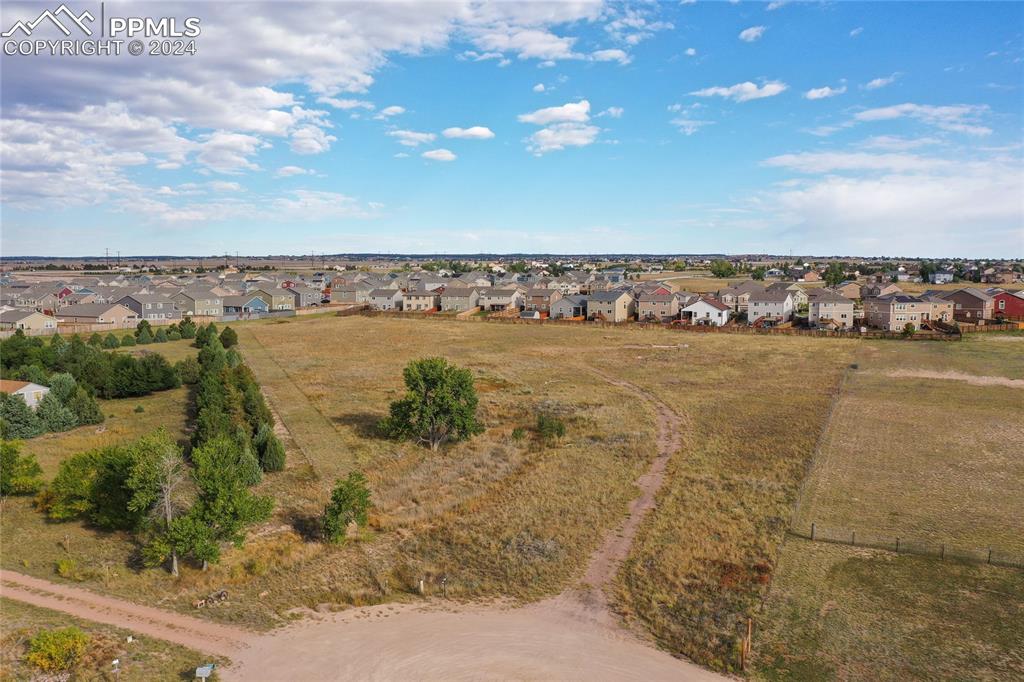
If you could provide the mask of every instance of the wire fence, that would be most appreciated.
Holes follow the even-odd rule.
[[[943,560],[956,560],[970,563],[991,565],[1011,568],[1024,569],[1024,553],[1008,551],[997,547],[969,548],[952,544],[931,542],[913,538],[865,532],[854,529],[843,529],[823,527],[815,523],[811,523],[809,528],[793,526],[788,532],[792,535],[814,541],[877,549],[902,554],[911,554],[936,558]]]

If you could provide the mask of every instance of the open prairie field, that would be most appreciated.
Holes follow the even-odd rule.
[[[197,665],[220,661],[187,648],[109,626],[78,619],[68,615],[5,598],[0,599],[0,680],[57,679],[44,676],[36,669],[24,660],[29,640],[40,631],[75,626],[90,637],[90,642],[83,658],[73,670],[72,680],[109,680],[115,678],[111,664],[114,659],[120,660],[120,679],[126,682],[159,680],[168,682],[191,678]],[[133,634],[133,642],[127,642],[128,634]]]
[[[1024,359],[1019,336],[977,335],[958,343],[865,343],[857,353],[858,370],[850,371],[800,500],[793,528],[806,534],[814,521],[818,536],[887,543],[941,555],[943,544],[948,557],[907,555],[787,538],[776,577],[759,623],[763,626],[756,650],[760,674],[767,678],[1004,679],[1024,677],[1024,571],[958,561],[960,555],[985,561],[990,547],[996,560],[1024,561],[1024,462],[1019,455],[1024,449]]]

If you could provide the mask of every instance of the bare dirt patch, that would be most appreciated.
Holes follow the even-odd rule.
[[[1024,379],[1013,379],[996,376],[981,376],[955,371],[941,371],[918,369],[900,369],[887,372],[887,376],[894,378],[917,378],[960,381],[979,386],[1004,386],[1014,388],[1024,388]]]

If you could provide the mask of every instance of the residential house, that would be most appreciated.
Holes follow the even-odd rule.
[[[289,289],[278,287],[268,287],[252,289],[246,293],[258,296],[267,304],[271,311],[294,310],[296,298],[294,294]]]
[[[834,290],[828,289],[820,289],[810,292],[808,306],[808,322],[812,327],[827,326],[843,329],[852,328],[854,317],[854,304],[852,300]]]
[[[374,289],[371,285],[360,282],[360,283],[332,286],[331,290],[330,299],[332,303],[364,304],[368,302],[369,292]]]
[[[767,285],[766,290],[771,291],[786,291],[790,292],[793,298],[794,307],[798,310],[809,304],[809,297],[808,292],[803,289],[799,284],[787,282],[775,282]]]
[[[716,293],[716,298],[736,312],[742,314],[746,313],[750,296],[754,293],[765,291],[765,286],[754,280],[745,280],[732,286],[721,289]]]
[[[751,324],[760,321],[764,323],[784,323],[792,320],[795,307],[792,292],[784,290],[765,291],[752,293],[748,299],[747,318]]]
[[[679,318],[679,297],[673,293],[666,294],[660,293],[641,293],[637,300],[637,316],[639,321],[652,321],[667,322]]]
[[[894,283],[888,282],[876,282],[866,284],[861,287],[861,293],[860,297],[863,301],[869,298],[885,296],[902,293],[902,289]]]
[[[680,309],[680,317],[698,325],[723,326],[728,322],[733,309],[727,304],[717,299],[709,297],[700,297]]]
[[[636,314],[636,302],[632,294],[628,291],[620,289],[618,290],[592,292],[587,299],[587,318],[593,320],[602,320],[617,323],[627,321]]]
[[[930,273],[929,278],[929,282],[933,284],[941,284],[952,283],[955,276],[954,270],[950,269],[943,269]]]
[[[402,310],[403,294],[399,289],[389,289],[383,288],[372,290],[368,296],[368,303],[372,309],[383,311]]]
[[[223,298],[208,288],[199,287],[183,289],[171,297],[175,305],[182,315],[189,316],[207,316],[220,317],[223,313]]]
[[[0,379],[0,392],[21,397],[30,408],[35,409],[39,403],[50,391],[48,387],[25,381],[20,381]]]
[[[440,309],[445,312],[464,312],[478,307],[479,303],[479,294],[476,288],[468,287],[449,287],[444,290],[440,297]]]
[[[951,310],[949,303],[940,299],[930,300],[930,297],[922,297],[901,293],[869,298],[865,303],[865,316],[867,324],[872,327],[889,331],[901,331],[909,324],[913,324],[915,328],[921,328],[922,323],[932,320],[947,320]]]
[[[1019,320],[1024,319],[1024,291],[1016,292],[1001,291],[992,295],[993,305],[993,315],[994,319],[998,319],[1007,318]]]
[[[977,323],[982,320],[992,319],[994,314],[992,295],[982,289],[976,288],[964,288],[949,292],[943,292],[940,296],[954,304],[954,319],[963,322]]]
[[[416,290],[405,292],[402,299],[402,309],[406,311],[429,311],[439,309],[441,302],[441,296],[438,292],[431,290]]]
[[[861,286],[856,281],[848,280],[837,285],[834,289],[837,293],[851,300],[858,300],[861,296]]]
[[[982,280],[987,283],[1004,284],[1011,284],[1020,279],[1020,274],[1015,272],[1010,268],[1002,267],[998,268],[987,269],[983,275]]]
[[[306,308],[321,305],[323,298],[323,294],[322,290],[313,288],[299,284],[295,284],[287,289],[293,294],[294,298],[293,306],[296,308]]]
[[[0,330],[16,330],[20,329],[29,332],[44,333],[48,331],[56,331],[58,325],[55,317],[30,309],[12,309],[0,313]]]
[[[528,290],[524,297],[524,307],[526,311],[550,312],[551,305],[561,299],[563,295],[558,289],[548,288],[534,288]]]
[[[59,307],[59,299],[55,292],[49,287],[41,285],[29,286],[31,287],[9,290],[13,297],[13,305],[24,308],[34,308],[42,312],[53,312]]]
[[[269,312],[270,309],[268,304],[264,299],[252,292],[248,294],[230,296],[226,296],[223,300],[223,305],[224,315],[233,315],[244,316]]]
[[[564,296],[551,305],[549,313],[549,317],[553,319],[560,319],[583,318],[587,318],[587,296],[577,294]]]
[[[74,292],[61,297],[58,304],[63,307],[69,305],[101,302],[98,299],[96,294],[91,292]]]
[[[180,320],[182,316],[173,301],[167,296],[160,294],[133,294],[122,298],[116,302],[130,309],[141,319],[152,321],[169,321]]]
[[[523,301],[523,294],[519,289],[513,288],[496,288],[493,287],[480,290],[478,304],[483,310],[490,311],[503,311],[513,309],[519,309]]]
[[[59,311],[58,322],[70,324],[80,324],[109,325],[114,328],[128,328],[135,327],[140,318],[130,309],[122,305],[105,303],[107,304],[78,304],[65,307]]]

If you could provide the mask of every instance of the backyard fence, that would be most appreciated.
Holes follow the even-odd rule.
[[[932,557],[942,560],[956,560],[970,563],[991,565],[1011,568],[1024,569],[1024,553],[1007,551],[997,547],[969,548],[952,544],[918,540],[914,538],[865,532],[853,529],[842,529],[822,527],[812,522],[809,527],[793,527],[788,531],[792,535],[813,541],[883,550],[901,554],[909,554]]]

